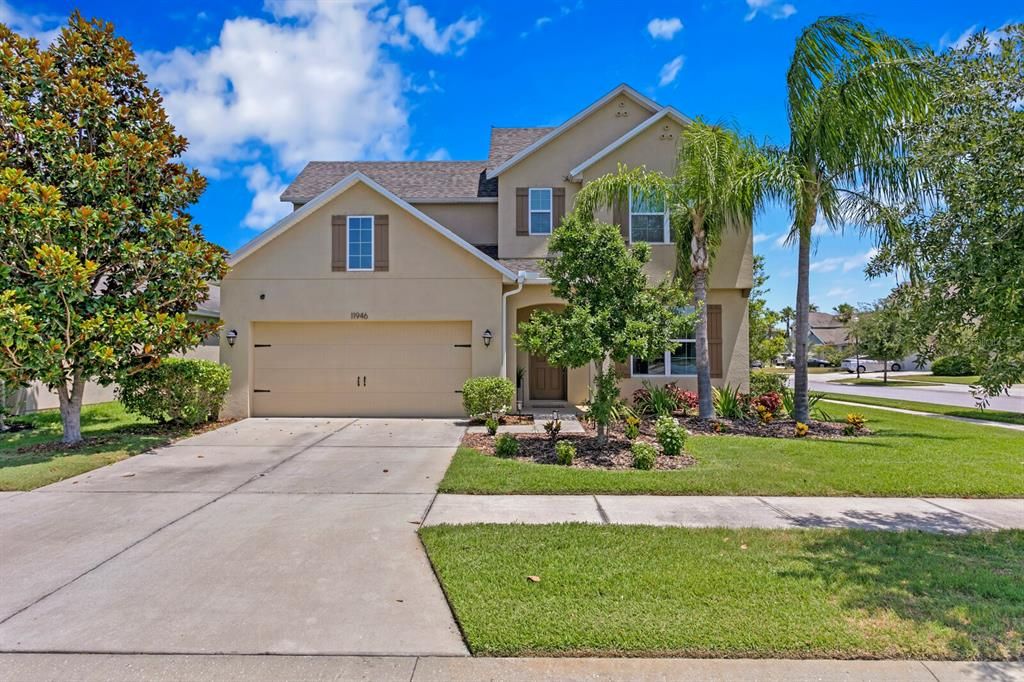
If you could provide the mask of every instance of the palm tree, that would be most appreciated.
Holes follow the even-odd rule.
[[[798,243],[798,260],[794,355],[795,420],[808,421],[807,356],[810,252],[813,226],[820,213],[830,230],[840,230],[845,222],[865,222],[867,216],[877,215],[878,207],[903,197],[919,195],[922,185],[920,176],[911,169],[899,127],[925,110],[930,94],[919,49],[911,43],[868,28],[850,17],[822,17],[804,29],[798,38],[787,77],[790,136],[787,164],[797,182],[780,193],[791,206],[795,222],[789,239]]]
[[[761,182],[766,161],[755,144],[728,127],[709,124],[698,119],[687,125],[681,133],[675,171],[672,177],[642,168],[619,168],[618,172],[598,178],[584,186],[575,198],[574,210],[592,213],[596,208],[613,206],[629,200],[630,192],[634,199],[657,202],[666,201],[677,251],[676,277],[682,289],[692,288],[697,317],[695,328],[699,416],[706,419],[714,416],[708,347],[707,312],[707,279],[724,230],[749,226],[766,193]]]
[[[785,324],[786,330],[786,335],[787,347],[791,346],[792,341],[791,334],[791,325],[795,316],[795,310],[790,306],[786,306],[779,311]]]

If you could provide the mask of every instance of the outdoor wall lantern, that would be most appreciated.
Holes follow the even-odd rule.
[[[233,347],[237,338],[238,334],[237,330],[232,329],[227,332],[225,336],[230,348]]]
[[[492,340],[493,336],[492,332],[488,329],[483,332],[482,336],[485,347],[489,347]]]

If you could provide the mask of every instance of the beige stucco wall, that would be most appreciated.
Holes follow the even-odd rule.
[[[498,202],[472,203],[413,203],[414,206],[460,236],[471,244],[484,245],[498,244]]]
[[[480,339],[486,328],[499,335],[502,279],[498,272],[362,183],[356,184],[237,264],[222,281],[221,308],[224,330],[237,329],[238,338],[233,348],[221,342],[220,359],[232,367],[232,384],[223,415],[233,417],[248,417],[252,366],[252,324],[258,321],[348,321],[354,313],[365,313],[369,321],[470,321],[472,325],[472,370],[474,375],[497,374],[500,368],[499,343],[486,348]],[[331,216],[335,214],[389,214],[389,272],[331,272]]]
[[[674,172],[676,152],[682,128],[681,124],[670,118],[666,117],[638,135],[584,171],[580,180],[585,183],[609,173],[615,172],[621,163],[629,167],[644,166],[648,169],[670,175]],[[748,224],[728,230],[724,236],[709,280],[709,288],[748,288],[752,286],[752,227]],[[667,273],[675,272],[675,244],[652,244],[652,257],[647,269],[653,279],[659,279]],[[612,219],[611,210],[605,209],[597,213],[598,219],[608,222]]]
[[[517,187],[564,187],[566,194],[566,210],[571,209],[573,198],[581,185],[565,180],[570,170],[651,116],[651,112],[625,95],[620,95],[535,152],[499,175],[498,241],[501,258],[540,257],[546,255],[548,238],[539,236],[515,236],[515,191]]]

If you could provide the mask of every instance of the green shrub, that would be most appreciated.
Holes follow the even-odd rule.
[[[631,441],[637,438],[640,433],[640,427],[641,419],[633,415],[630,415],[625,418],[624,434],[627,439]]]
[[[555,447],[556,459],[559,464],[567,466],[571,466],[576,455],[576,447],[569,442],[564,440],[556,443]]]
[[[808,392],[808,410],[811,417],[824,421],[832,421],[829,415],[822,408],[818,407],[818,403],[824,398],[824,394],[816,392]],[[788,387],[783,389],[780,393],[782,401],[782,409],[788,416],[793,417],[795,406],[795,393],[794,389]]]
[[[217,417],[230,384],[231,372],[229,366],[206,360],[175,358],[165,358],[157,366],[122,375],[118,380],[117,397],[128,411],[142,415],[156,421],[181,423],[194,425]]]
[[[509,433],[503,433],[498,436],[495,442],[495,455],[500,458],[511,458],[517,456],[519,449],[519,443],[515,436]]]
[[[636,409],[640,414],[657,416],[670,415],[681,406],[677,389],[663,385],[656,385],[644,379],[641,388],[633,392],[633,402]]]
[[[782,393],[786,383],[787,375],[760,370],[750,371],[750,394],[756,396],[771,393]]]
[[[547,434],[549,439],[556,440],[560,432],[562,425],[561,419],[553,419],[543,424],[543,428]]]
[[[716,413],[721,417],[731,419],[739,419],[744,417],[744,406],[742,397],[738,388],[732,388],[731,385],[726,385],[721,389],[713,388],[713,402]]]
[[[655,425],[655,431],[656,437],[665,454],[669,456],[678,456],[682,452],[686,435],[685,431],[673,417],[659,417]]]
[[[653,470],[657,455],[657,452],[653,445],[639,440],[632,445],[631,450],[633,461],[633,467],[642,470]]]
[[[489,376],[469,378],[462,387],[464,409],[471,418],[482,418],[499,416],[511,410],[515,399],[515,386],[511,381],[503,377]]]
[[[970,358],[962,356],[947,356],[936,359],[932,366],[932,374],[940,376],[970,376],[976,374],[974,365]]]
[[[499,427],[499,421],[494,417],[488,417],[485,422],[485,426],[487,431],[489,435],[493,436],[496,434]]]

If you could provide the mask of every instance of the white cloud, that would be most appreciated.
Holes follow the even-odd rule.
[[[664,86],[673,82],[676,78],[684,63],[684,56],[680,55],[664,65],[661,69],[659,75],[659,86]]]
[[[547,24],[552,22],[552,18],[547,16],[541,16],[536,19],[534,24],[535,28],[540,28]]]
[[[454,47],[457,54],[462,54],[465,45],[477,35],[483,24],[483,19],[479,17],[471,19],[464,16],[439,31],[436,19],[430,16],[426,9],[419,5],[405,5],[402,10],[405,29],[408,33],[417,38],[422,45],[429,51],[435,54],[446,54]]]
[[[750,11],[744,17],[745,21],[751,21],[760,14],[764,14],[774,20],[784,19],[788,18],[797,12],[796,7],[790,3],[780,3],[775,0],[745,0]]]
[[[451,158],[449,151],[443,147],[439,147],[428,154],[425,160],[432,161],[443,161],[450,160]]]
[[[286,187],[286,183],[273,176],[263,164],[254,164],[243,169],[243,173],[246,178],[246,187],[254,194],[251,206],[243,221],[243,225],[251,229],[261,230],[265,229],[290,212],[291,208],[289,204],[280,201],[279,197]]]
[[[40,47],[44,48],[51,44],[57,38],[64,23],[63,17],[44,14],[26,14],[17,10],[6,0],[0,0],[0,23],[5,24],[15,32],[24,37],[36,38],[40,42]]]
[[[756,233],[753,237],[753,244],[756,245],[769,240],[773,238],[773,234],[760,233]]]
[[[857,290],[851,288],[837,287],[833,287],[827,291],[825,295],[828,298],[844,298],[849,297],[857,293]]]
[[[669,18],[654,18],[647,24],[647,29],[652,38],[656,39],[671,40],[683,27],[681,20],[677,17]]]
[[[255,199],[243,223],[253,227],[272,214],[265,205],[279,173],[293,175],[307,161],[321,159],[399,159],[407,156],[409,140],[408,107],[404,92],[423,93],[440,89],[430,71],[426,83],[405,75],[384,49],[389,45],[410,46],[412,36],[430,52],[459,51],[479,31],[481,20],[461,19],[441,29],[420,5],[399,5],[399,14],[364,5],[323,0],[269,0],[266,6],[273,18],[238,17],[225,21],[212,47],[194,50],[179,48],[166,53],[147,52],[140,57],[153,85],[160,89],[173,124],[191,143],[184,159],[215,178],[241,162],[249,167],[244,172]],[[265,163],[266,176],[251,169],[257,161]]]
[[[865,266],[878,252],[877,248],[873,248],[865,252],[849,256],[832,257],[814,261],[810,265],[810,271],[824,273],[840,271],[845,273]]]

